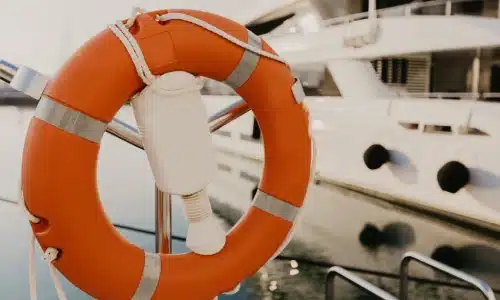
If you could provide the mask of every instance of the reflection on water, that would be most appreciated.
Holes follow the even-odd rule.
[[[396,295],[398,291],[398,281],[394,278],[397,274],[401,256],[407,251],[416,251],[463,270],[483,279],[495,288],[500,288],[500,242],[491,237],[487,237],[407,211],[402,211],[384,202],[346,189],[326,184],[317,184],[312,189],[304,207],[301,221],[296,229],[294,238],[282,254],[288,259],[270,261],[254,275],[243,283],[240,292],[234,296],[223,296],[218,299],[324,299],[324,282],[327,268],[332,265],[340,265]],[[144,153],[106,135],[103,141],[99,164],[99,191],[105,209],[112,221],[131,226],[152,230],[154,225],[154,183]],[[7,203],[0,203],[0,237],[4,246],[0,250],[0,294],[11,299],[28,299],[27,255],[30,234],[28,223],[17,206]],[[214,210],[227,229],[236,223],[250,203],[262,167],[259,163],[220,153],[218,162],[231,167],[220,169],[209,190]],[[31,112],[14,109],[7,113],[0,110],[0,115],[9,120],[9,130],[0,130],[0,139],[12,142],[2,148],[0,163],[4,171],[0,175],[0,196],[15,200],[18,196],[18,183],[23,137]],[[410,285],[411,299],[482,299],[478,293],[449,287],[438,286],[412,281]],[[39,299],[57,299],[45,263],[39,258],[37,262],[38,285],[40,293]],[[186,236],[186,226],[181,199],[173,198],[173,231],[175,235]],[[336,299],[372,299],[365,294],[341,280],[336,281]],[[148,251],[153,251],[155,238],[151,235],[122,230],[122,234],[132,242]],[[445,280],[442,276],[429,269],[411,264],[411,276],[435,280]],[[70,299],[90,299],[65,280],[64,288]],[[174,252],[179,253],[188,251],[182,242],[174,242]],[[128,121],[132,116],[122,115]],[[37,257],[42,257],[38,250]]]
[[[376,225],[369,223],[365,225],[359,236],[360,243],[368,249],[377,249],[381,245],[386,245],[389,247],[400,248],[404,249],[415,242],[415,233],[411,225],[401,222],[396,222],[394,223],[390,223],[384,226],[382,230],[378,229]]]
[[[261,269],[254,279],[255,290],[261,290],[259,296],[271,299],[323,299],[325,275],[328,265],[339,265],[354,271],[363,278],[397,296],[399,283],[397,277],[401,256],[408,251],[415,251],[464,270],[486,281],[494,288],[500,288],[500,271],[498,267],[498,254],[500,242],[492,237],[486,237],[460,227],[411,212],[401,210],[380,200],[329,184],[316,184],[305,204],[303,218],[295,233],[295,237],[283,253],[287,257],[294,257],[300,262],[296,271],[290,271],[290,261],[273,261]],[[217,213],[229,226],[236,222],[250,202],[246,195],[252,194],[256,184],[244,181],[250,175],[236,176],[243,170],[257,176],[261,169],[258,162],[241,159],[235,160],[233,155],[226,153],[219,156],[219,163],[230,162],[232,170],[221,170],[212,189],[213,205]],[[450,281],[444,276],[424,267],[411,263],[410,274],[424,280],[410,283],[410,299],[482,299],[481,295],[475,291],[432,285],[424,282],[431,280]],[[336,299],[371,299],[367,295],[341,280],[337,281]],[[439,254],[438,248],[444,245],[450,245],[452,253]]]

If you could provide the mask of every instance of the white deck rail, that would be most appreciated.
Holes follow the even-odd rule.
[[[443,7],[443,10],[428,12],[422,12],[418,14],[436,14],[448,16],[453,15],[453,5],[469,2],[484,2],[481,0],[433,0],[435,1],[421,2],[422,3],[417,2],[386,8],[376,10],[377,17],[409,16],[419,9],[426,8],[436,8]],[[322,24],[323,27],[338,25],[369,18],[370,11],[363,12],[325,20]],[[500,12],[498,16],[500,17]]]

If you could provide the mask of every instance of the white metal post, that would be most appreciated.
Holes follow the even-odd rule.
[[[413,4],[411,3],[407,4],[406,4],[404,8],[405,14],[405,16],[411,16],[412,14],[413,8]]]
[[[500,18],[500,0],[498,0],[497,13],[497,17]]]
[[[376,0],[369,0],[368,5],[368,13],[369,19],[375,19],[377,17],[376,12]]]
[[[476,56],[474,58],[472,66],[472,93],[477,94],[478,94],[479,90],[480,69],[480,51],[479,48],[476,52]]]
[[[445,4],[445,14],[446,16],[450,16],[452,12],[452,2],[449,0],[447,0]]]

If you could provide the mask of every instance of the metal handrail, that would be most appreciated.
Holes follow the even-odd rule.
[[[487,283],[475,277],[441,263],[430,258],[415,252],[406,252],[401,260],[400,269],[400,300],[408,300],[408,275],[409,263],[412,261],[416,261],[433,269],[450,276],[468,283],[478,289],[487,300],[494,300],[496,299],[493,291]]]
[[[404,92],[397,92],[397,96],[401,98],[428,98],[443,99],[454,98],[476,100],[485,100],[493,98],[500,98],[500,93],[490,92],[482,92],[478,93],[466,92],[424,92],[420,93]]]
[[[385,15],[390,16],[394,16],[394,12],[402,11],[400,16],[411,15],[414,10],[422,8],[445,6],[445,15],[451,15],[451,5],[458,3],[471,2],[480,2],[483,0],[433,0],[435,1],[430,1],[418,3],[412,3],[395,6],[387,8],[378,9],[375,11],[378,16],[382,17]],[[322,22],[322,26],[325,27],[347,23],[368,18],[371,12],[367,11],[365,12],[357,13],[349,15],[332,18],[326,20]]]
[[[363,12],[342,16],[336,17],[329,19],[325,20],[321,23],[322,27],[327,27],[335,25],[338,25],[368,18],[370,14],[368,11]],[[403,12],[401,15],[404,16],[404,9],[411,4],[405,4],[387,8],[378,9],[375,11],[378,17],[379,16],[389,15],[394,16],[391,14],[400,10]]]
[[[486,92],[488,93],[483,93],[483,98],[487,99],[490,98],[500,98],[500,93],[490,92]]]
[[[457,92],[431,92],[415,93],[411,93],[401,92],[397,95],[403,98],[413,97],[414,98],[432,98],[443,99],[450,98],[471,99],[477,99],[481,97],[481,93],[473,93],[463,92],[465,93]]]
[[[138,129],[127,123],[117,118],[114,118],[111,123],[107,126],[106,131],[112,135],[126,142],[131,145],[136,147],[140,149],[144,149],[141,138]]]
[[[240,100],[216,113],[208,118],[210,132],[214,132],[224,126],[251,110],[250,109],[244,100]],[[137,129],[124,121],[117,118],[114,118],[107,126],[106,131],[116,137],[138,148],[143,149],[140,135]],[[7,83],[11,82],[17,70],[17,67],[3,60],[0,60],[0,79]]]
[[[435,0],[433,1],[429,1],[417,3],[416,2],[379,9],[372,11],[366,11],[347,15],[339,16],[321,21],[320,24],[320,28],[328,27],[345,24],[356,21],[367,19],[369,19],[371,13],[378,18],[401,16],[411,16],[415,10],[424,8],[444,6],[444,11],[443,15],[448,16],[454,15],[452,9],[453,4],[469,2],[481,2],[484,0]],[[275,33],[271,32],[265,35],[270,38],[274,38],[293,35],[301,34],[301,32],[287,32]],[[500,18],[500,8],[497,16]]]
[[[385,291],[363,279],[344,269],[342,267],[334,266],[329,269],[327,274],[326,283],[325,300],[330,300],[335,298],[334,289],[335,277],[338,276],[344,279],[348,282],[359,288],[380,299],[389,300],[397,300],[397,298]]]

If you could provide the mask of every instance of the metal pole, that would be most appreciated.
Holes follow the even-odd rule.
[[[155,187],[155,224],[156,230],[155,241],[156,253],[162,253],[167,254],[172,252],[172,234],[171,201],[172,196],[170,194],[162,192],[158,187]]]
[[[397,300],[397,298],[367,281],[355,275],[341,267],[335,266],[328,270],[326,281],[325,296],[325,300],[332,300],[335,296],[334,281],[337,276],[342,278],[356,287],[368,293],[372,296],[378,299],[389,300]]]
[[[369,19],[375,19],[377,17],[376,8],[376,0],[368,0],[368,13]]]
[[[405,16],[410,16],[412,15],[413,7],[412,3],[408,4],[406,4],[405,7]]]
[[[472,93],[476,95],[478,94],[479,90],[480,70],[480,49],[477,49],[476,54],[473,61],[472,70]]]
[[[107,125],[106,131],[110,134],[140,149],[144,149],[143,147],[141,138],[138,130],[134,127],[130,125],[125,122],[115,118]]]
[[[446,16],[450,16],[452,12],[452,4],[451,0],[447,0],[445,4],[445,14]]]

